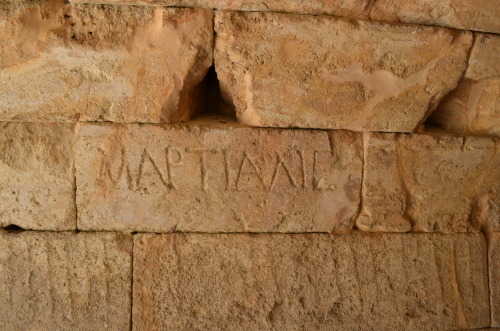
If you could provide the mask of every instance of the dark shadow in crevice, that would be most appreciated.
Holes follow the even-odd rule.
[[[3,230],[13,233],[17,233],[21,232],[26,231],[25,229],[19,226],[14,224],[10,224],[10,225],[4,227]]]
[[[209,69],[200,86],[205,92],[203,105],[197,115],[192,119],[195,120],[204,118],[219,119],[224,123],[227,122],[237,122],[236,115],[233,107],[224,101],[221,96],[220,86],[214,64]]]

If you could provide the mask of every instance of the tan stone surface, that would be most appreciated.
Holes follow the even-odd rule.
[[[73,4],[64,5],[60,0],[11,3],[0,3],[0,108],[0,120],[43,121],[98,120],[132,122],[172,122],[187,118],[198,109],[199,91],[196,87],[212,63],[212,45],[213,41],[212,20],[213,14],[211,10],[197,9],[165,9],[147,6],[125,6]]]
[[[186,126],[84,124],[80,126],[77,141],[76,156],[78,225],[80,229],[143,231],[259,232],[263,231],[292,232],[342,231],[352,229],[359,206],[362,166],[361,135],[344,131],[329,132],[297,130],[256,129],[224,124],[208,120]]]
[[[455,87],[465,69],[467,53],[472,41],[472,34],[437,28],[383,24],[330,17],[264,13],[217,12],[215,20],[216,38],[215,63],[223,98],[235,106],[238,118],[242,123],[253,126],[298,127],[344,129],[364,131],[386,131],[411,132],[435,108],[442,97]]]
[[[55,123],[28,123],[2,122],[0,126],[0,227],[14,224],[27,229],[50,230],[61,230],[76,229],[75,182],[73,153],[74,141],[74,128],[73,124]]]
[[[486,327],[490,323],[487,271],[487,250],[485,238],[480,234],[457,234],[453,236],[433,234],[339,235],[317,234],[234,234],[218,235],[196,234],[169,234],[165,235],[138,235],[134,237],[134,284],[133,325],[135,330],[358,330],[444,330]]]
[[[264,1],[258,0],[77,0],[71,2],[109,3],[150,4],[168,6],[191,7],[212,8],[229,10],[248,11],[271,11],[314,14],[328,14],[338,16],[344,16],[352,18],[359,18],[368,19],[370,10],[374,0],[310,0],[306,1],[300,0],[268,0]]]
[[[370,13],[370,19],[378,21],[399,22],[406,23],[432,25],[471,30],[500,33],[500,6],[497,0],[376,0]]]
[[[489,269],[491,300],[492,319],[491,326],[496,327],[500,327],[500,232],[490,234],[489,241]]]
[[[130,328],[132,239],[122,235],[107,233],[78,233],[31,232],[13,233],[0,232],[0,313],[0,330],[126,330]]]
[[[364,137],[365,154],[362,196],[362,210],[356,222],[358,229],[369,231],[392,231],[455,232],[500,229],[500,144],[497,138],[459,137],[435,133],[426,135],[418,135],[366,133]]]
[[[430,118],[430,122],[453,132],[466,135],[485,135],[500,136],[500,37],[486,34],[476,34],[474,44],[470,54],[469,63],[464,79],[459,83],[458,87],[447,96]]]

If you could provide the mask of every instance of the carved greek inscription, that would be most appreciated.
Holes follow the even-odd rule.
[[[212,189],[231,191],[256,191],[261,190],[272,192],[280,188],[304,190],[334,190],[337,186],[329,180],[334,160],[330,151],[310,151],[294,149],[261,153],[256,151],[220,149],[189,148],[174,146],[168,146],[163,149],[155,149],[143,148],[139,150],[122,147],[118,153],[111,153],[101,150],[100,180],[133,191],[149,191],[154,188],[148,187],[153,183],[156,190],[162,187],[167,190],[198,189],[204,192],[208,192]]]

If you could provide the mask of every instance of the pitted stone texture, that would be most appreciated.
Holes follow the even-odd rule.
[[[476,34],[474,44],[470,55],[469,64],[465,74],[465,78],[459,83],[458,87],[447,96],[430,118],[430,122],[450,131],[466,135],[483,135],[500,136],[500,37],[486,34]]]
[[[28,123],[2,122],[0,126],[0,227],[14,224],[26,229],[49,230],[63,230],[76,229],[76,217],[73,148],[74,144],[74,125],[67,123]]]
[[[107,3],[152,4],[165,6],[188,7],[214,8],[218,9],[244,11],[264,11],[285,12],[309,14],[326,14],[353,18],[368,19],[370,10],[374,0],[312,0],[305,1],[301,0],[269,0],[265,1],[259,0],[77,0],[73,2]]]
[[[479,234],[457,234],[453,236],[434,234],[334,235],[322,234],[227,234],[223,235],[189,234],[145,235],[134,236],[134,286],[133,325],[135,330],[342,330],[448,330],[487,327],[490,323],[487,273],[487,249],[484,237]]]
[[[490,278],[491,300],[492,320],[491,325],[495,327],[500,327],[500,232],[490,234],[489,242],[489,266]]]
[[[497,0],[443,0],[439,1],[433,0],[376,0],[370,13],[370,19],[377,21],[398,22],[416,24],[434,25],[469,30],[474,30],[487,32],[500,33],[500,7]]]
[[[356,224],[359,229],[369,231],[390,231],[403,232],[407,231],[428,232],[457,232],[500,229],[500,149],[499,140],[492,138],[460,137],[438,134],[418,135],[366,133],[364,137],[365,155],[362,195],[362,210]]]
[[[263,13],[217,12],[215,20],[216,33],[215,62],[223,98],[229,103],[234,104],[239,121],[247,125],[270,127],[298,127],[344,129],[359,131],[386,131],[411,132],[433,110],[444,95],[455,87],[465,69],[468,51],[472,41],[472,34],[437,28],[383,24],[330,17]]]
[[[130,328],[132,239],[122,235],[107,233],[80,233],[26,232],[19,233],[0,232],[0,307],[2,311],[0,315],[0,330],[126,330]]]
[[[344,131],[331,132],[295,130],[255,129],[203,121],[188,126],[120,125],[104,125],[86,124],[81,126],[77,138],[76,156],[78,223],[79,229],[170,232],[175,231],[218,232],[296,232],[343,231],[352,229],[359,207],[362,168],[361,135]]]
[[[76,4],[65,5],[58,1],[37,1],[17,3],[0,3],[0,108],[0,120],[41,121],[71,121],[76,120],[134,122],[172,122],[187,119],[198,110],[201,90],[197,86],[211,65],[213,36],[212,26],[213,14],[211,10],[199,9],[166,9],[153,7]]]

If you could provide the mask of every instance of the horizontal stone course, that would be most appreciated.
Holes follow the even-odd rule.
[[[88,230],[111,230],[168,232],[173,231],[217,232],[316,232],[347,231],[352,229],[359,208],[362,165],[361,134],[343,131],[330,132],[298,130],[254,129],[231,124],[221,124],[212,118],[187,125],[166,126],[154,125],[79,124],[76,147],[76,161],[78,228]]]
[[[213,26],[213,14],[211,10],[199,9],[180,9],[143,6],[121,6],[66,3],[48,0],[10,3],[0,1],[0,107],[0,121],[77,121],[154,122],[173,122],[189,119],[191,115],[199,111],[202,95],[199,85],[212,63]]]
[[[305,1],[297,0],[269,0],[265,1],[255,0],[103,0],[73,0],[77,2],[135,4],[147,4],[169,6],[214,8],[226,10],[247,11],[259,11],[284,12],[316,15],[321,14],[388,22],[418,24],[440,26],[461,29],[500,33],[500,24],[498,20],[500,13],[498,3],[494,0],[409,0],[309,0]]]
[[[38,123],[0,122],[0,227],[11,225],[16,225],[26,229],[45,230],[76,230],[75,182],[74,163],[74,125],[67,123]]]
[[[233,234],[227,235],[183,234],[148,235],[134,235],[134,285],[133,330],[169,329],[182,330],[247,330],[251,329],[268,330],[347,330],[372,329],[397,330],[431,330],[470,329],[490,326],[487,269],[486,242],[481,234],[457,234],[452,236],[432,234],[387,234],[381,235],[271,234]]]
[[[2,311],[0,315],[0,330],[97,330],[126,330],[130,328],[132,239],[124,235],[108,233],[78,233],[32,232],[10,233],[0,230],[0,307]]]
[[[399,134],[366,133],[364,137],[365,152],[362,197],[362,209],[356,223],[358,229],[369,231],[394,232],[414,231],[421,232],[455,232],[500,230],[500,211],[498,207],[500,202],[500,141],[494,138],[462,137],[448,135],[437,132],[411,135]]]
[[[465,70],[469,48],[472,44],[472,37],[470,33],[438,28],[384,24],[331,17],[267,13],[253,13],[220,11],[215,14],[216,41],[214,54],[215,66],[224,100],[235,107],[238,120],[246,125],[268,127],[295,127],[368,131],[411,132],[434,110],[442,98],[455,87]]]

